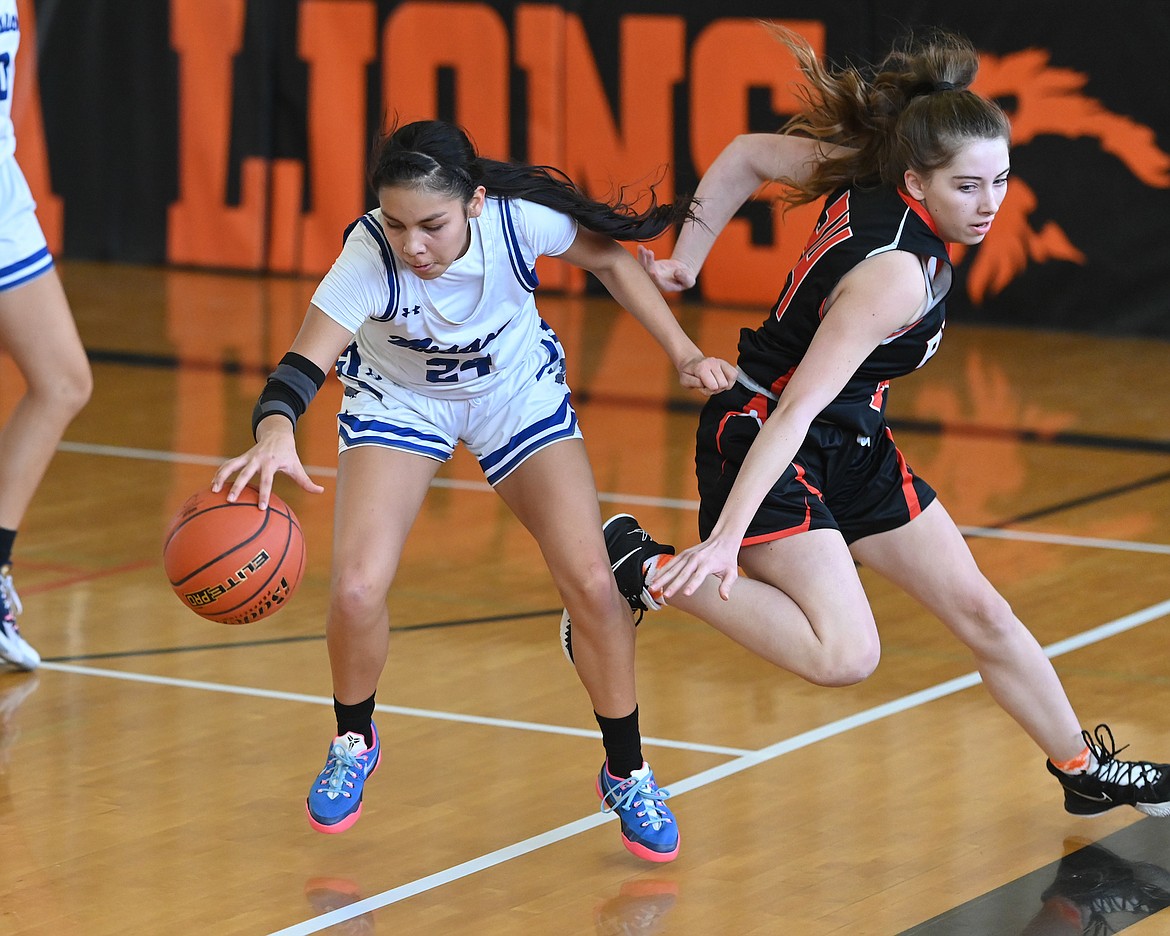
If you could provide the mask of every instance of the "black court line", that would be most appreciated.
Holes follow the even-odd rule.
[[[1093,494],[1083,496],[1019,515],[996,524],[997,527],[1033,520],[1078,507],[1097,503],[1102,500],[1170,482],[1170,472],[1165,472],[1112,488],[1104,489]]]
[[[1012,427],[999,427],[965,423],[942,423],[934,421],[906,419],[889,419],[892,430],[933,434],[949,434],[1070,447],[1077,447],[1161,454],[1170,454],[1170,439],[1149,439],[1074,432],[1058,432],[1052,433]]]
[[[1158,932],[1170,932],[1170,915],[1162,913],[1170,902],[1170,819],[1145,818],[1092,844],[1086,844],[1065,857],[902,932],[899,936],[1043,936],[1117,933],[1153,915],[1161,913],[1166,926]],[[1068,848],[1084,844],[1090,836],[1068,842]],[[1053,851],[1062,850],[1060,843],[1053,842]]]
[[[1160,454],[1170,454],[1170,439],[1149,439],[1070,432],[1051,433],[1022,428],[908,419],[889,419],[892,430],[938,435],[945,434],[1062,446]],[[179,358],[173,355],[151,354],[103,349],[86,349],[91,362],[150,368],[171,369],[186,368],[236,374],[266,375],[276,365],[250,365],[239,362]],[[584,390],[573,390],[574,403],[632,407],[644,410],[649,406],[656,406],[668,412],[699,413],[703,402],[684,398],[659,400]]]
[[[991,528],[1000,528],[1049,516],[1082,506],[1095,504],[1107,499],[1151,487],[1170,482],[1170,472],[1163,472],[1146,478],[1053,504],[1047,507],[1020,514],[987,526]]]
[[[92,364],[111,364],[142,368],[154,368],[168,370],[184,369],[220,372],[226,374],[250,374],[264,376],[271,372],[275,365],[251,365],[235,361],[203,359],[186,359],[171,355],[95,349],[86,349],[87,356]]]
[[[124,659],[226,649],[250,648],[323,641],[326,635],[320,634],[279,637],[247,641],[209,643],[174,647],[50,657],[43,658],[45,662],[60,663],[74,663],[99,660]],[[554,616],[559,617],[563,609],[558,608],[537,611],[409,625],[390,628],[391,634],[438,629],[460,626],[476,625]]]
[[[1022,428],[902,418],[889,418],[888,422],[893,432],[913,432],[931,435],[948,435],[1060,446],[1161,454],[1170,454],[1170,439],[1154,439],[1071,432],[1046,432]],[[656,402],[623,395],[573,390],[573,402],[644,408]],[[670,412],[699,412],[704,404],[686,399],[658,401],[657,405]]]

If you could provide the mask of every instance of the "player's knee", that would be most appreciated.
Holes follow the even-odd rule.
[[[92,394],[93,386],[92,375],[87,366],[85,369],[61,381],[57,387],[54,396],[55,403],[60,412],[70,420],[80,412],[88,402]]]
[[[90,400],[93,390],[93,380],[92,371],[87,360],[82,365],[77,367],[63,379],[61,393],[65,407],[71,411],[71,415],[76,415]]]
[[[988,649],[1012,637],[1021,626],[1009,603],[989,586],[964,595],[959,605],[954,628],[960,639],[977,649]]]
[[[366,620],[380,613],[385,606],[386,590],[374,582],[372,578],[362,574],[360,570],[344,571],[336,577],[331,588],[330,603],[330,620],[340,623]]]
[[[628,608],[618,592],[613,573],[605,557],[595,562],[581,562],[568,574],[558,577],[557,585],[574,622],[574,628],[586,629],[591,621],[603,621],[613,616],[615,610],[628,613]]]
[[[567,603],[574,605],[583,605],[597,612],[604,611],[619,587],[613,578],[613,572],[605,556],[591,562],[577,562],[571,569],[557,575],[557,585]]]
[[[32,374],[25,376],[31,401],[36,401],[47,416],[49,410],[63,418],[69,420],[76,416],[89,401],[93,390],[92,372],[86,359],[82,358],[79,362],[49,374]]]
[[[880,644],[875,634],[869,639],[859,639],[836,643],[827,647],[823,658],[810,676],[810,681],[818,685],[829,687],[843,687],[857,684],[868,678],[876,669],[880,660]]]

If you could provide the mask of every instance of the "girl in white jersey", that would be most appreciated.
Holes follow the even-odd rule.
[[[41,657],[21,634],[15,619],[22,608],[12,583],[11,562],[16,532],[67,426],[87,401],[93,384],[90,367],[37,217],[33,199],[15,158],[16,143],[11,114],[15,58],[21,34],[15,0],[0,0],[0,345],[11,356],[26,383],[26,391],[0,432],[0,658],[24,670],[36,669]]]
[[[349,228],[341,255],[320,285],[294,344],[270,379],[254,411],[255,447],[219,468],[213,490],[230,483],[229,500],[255,477],[265,507],[275,473],[282,470],[307,491],[324,490],[306,476],[294,446],[294,424],[334,364],[346,390],[339,422],[339,455],[331,596],[326,627],[338,732],[307,798],[308,821],[321,832],[341,832],[360,815],[364,782],[376,767],[382,750],[372,719],[377,681],[386,661],[388,633],[386,600],[406,537],[436,471],[462,441],[479,460],[489,482],[536,539],[576,625],[576,664],[601,728],[606,757],[595,784],[604,808],[618,813],[625,847],[649,861],[670,861],[679,851],[678,829],[642,753],[633,675],[634,635],[626,603],[614,583],[600,526],[596,488],[569,396],[562,346],[536,310],[534,264],[540,254],[558,256],[593,273],[657,340],[678,370],[683,385],[711,394],[731,386],[735,371],[727,362],[705,357],[682,330],[648,276],[617,240],[650,240],[686,216],[686,209],[654,203],[644,212],[591,200],[557,171],[481,158],[460,129],[442,121],[423,121],[399,127],[378,148],[369,180],[380,204]]]

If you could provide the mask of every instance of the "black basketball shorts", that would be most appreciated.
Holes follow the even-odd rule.
[[[817,529],[837,529],[848,544],[869,535],[896,529],[915,517],[937,497],[932,487],[912,473],[884,423],[879,434],[863,439],[834,424],[815,421],[792,463],[787,466],[761,504],[744,537],[745,546]],[[760,397],[739,385],[710,398],[703,409],[697,432],[696,471],[700,496],[699,526],[701,538],[706,539],[716,522],[747,452],[760,430]],[[746,407],[752,400],[754,413]]]

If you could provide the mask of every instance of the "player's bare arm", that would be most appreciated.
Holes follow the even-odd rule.
[[[561,258],[594,274],[614,299],[632,314],[645,327],[664,350],[680,375],[682,385],[709,394],[726,389],[734,382],[736,370],[729,362],[705,356],[679,325],[672,311],[638,263],[622,245],[606,237],[581,228],[574,242]]]
[[[758,133],[737,135],[720,153],[703,176],[695,193],[695,219],[685,222],[670,259],[658,260],[652,250],[639,244],[639,260],[662,291],[678,291],[693,286],[716,238],[739,209],[763,184],[777,180],[805,181],[818,161],[839,152],[841,148],[803,137]]]
[[[322,493],[324,488],[312,480],[305,471],[296,450],[293,424],[283,415],[274,414],[264,417],[256,426],[256,444],[245,453],[222,464],[212,481],[212,491],[219,491],[231,476],[235,475],[227,495],[228,501],[235,501],[246,485],[255,478],[258,491],[258,508],[266,510],[274,478],[279,471],[285,473],[301,488],[311,493]],[[324,373],[328,373],[352,337],[351,332],[311,304],[290,350],[312,362]]]

